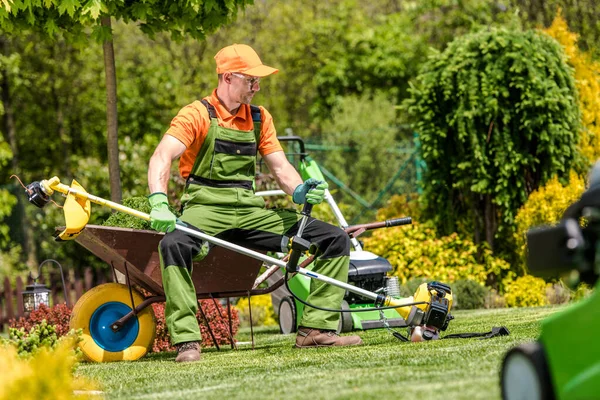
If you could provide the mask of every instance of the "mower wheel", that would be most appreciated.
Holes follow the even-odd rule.
[[[78,300],[71,314],[70,327],[74,329],[79,329],[83,331],[82,340],[78,345],[87,360],[96,362],[125,361],[137,360],[146,354],[153,344],[156,331],[156,325],[154,313],[152,307],[146,307],[140,313],[128,320],[126,324],[117,332],[112,331],[111,324],[131,311],[131,296],[127,286],[115,283],[109,283],[100,285],[88,291]],[[132,289],[134,304],[139,305],[144,299],[140,293]]]
[[[503,361],[501,372],[501,386],[502,398],[505,400],[528,399],[533,400],[551,400],[555,398],[546,358],[545,352],[542,345],[538,342],[533,342],[520,345],[509,350]]]
[[[279,320],[280,332],[284,334],[288,334],[293,333],[297,331],[297,316],[296,311],[295,302],[294,298],[290,296],[282,297],[279,307]]]
[[[342,333],[351,332],[353,329],[353,320],[350,312],[340,312],[340,319],[338,329],[338,333]],[[350,309],[349,305],[347,301],[343,300],[341,306],[341,310],[348,310]]]

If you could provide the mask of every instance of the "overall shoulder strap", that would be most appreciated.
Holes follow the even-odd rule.
[[[207,109],[209,114],[209,116],[211,119],[215,119],[217,118],[216,111],[213,105],[209,103],[206,99],[202,99],[201,102]]]
[[[261,130],[261,111],[259,107],[254,105],[250,105],[251,110],[251,114],[254,125],[254,131],[256,143],[258,144],[260,140]]]

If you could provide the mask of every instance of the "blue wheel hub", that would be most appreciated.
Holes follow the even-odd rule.
[[[90,322],[90,332],[92,337],[96,344],[105,350],[113,352],[118,352],[126,349],[132,345],[138,336],[139,330],[139,324],[138,320],[135,316],[127,321],[125,325],[117,332],[112,332],[111,325],[126,314],[132,311],[132,308],[120,302],[109,302],[98,307],[91,317]]]

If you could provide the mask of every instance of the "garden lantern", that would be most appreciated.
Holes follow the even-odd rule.
[[[24,311],[28,313],[39,308],[41,304],[49,306],[49,294],[52,292],[43,284],[36,283],[40,276],[42,266],[48,262],[56,263],[59,267],[63,286],[63,290],[65,294],[65,301],[69,306],[69,304],[62,267],[56,260],[48,259],[39,264],[37,276],[34,279],[30,272],[30,276],[34,281],[32,285],[26,286],[26,290],[22,292]]]
[[[25,291],[22,292],[23,299],[23,303],[24,311],[28,313],[39,308],[40,305],[43,304],[49,307],[49,293],[51,292],[44,284],[38,284],[35,280],[32,285],[28,285]]]

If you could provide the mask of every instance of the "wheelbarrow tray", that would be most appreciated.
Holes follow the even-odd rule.
[[[93,225],[87,225],[75,241],[120,272],[129,276],[130,284],[135,284],[159,296],[164,295],[158,249],[158,245],[164,234],[155,231]],[[259,294],[268,293],[281,286],[282,281],[265,289],[255,290],[255,281],[264,262],[219,246],[213,246],[209,253],[203,260],[194,262],[192,277],[198,298],[221,297],[236,297]]]

